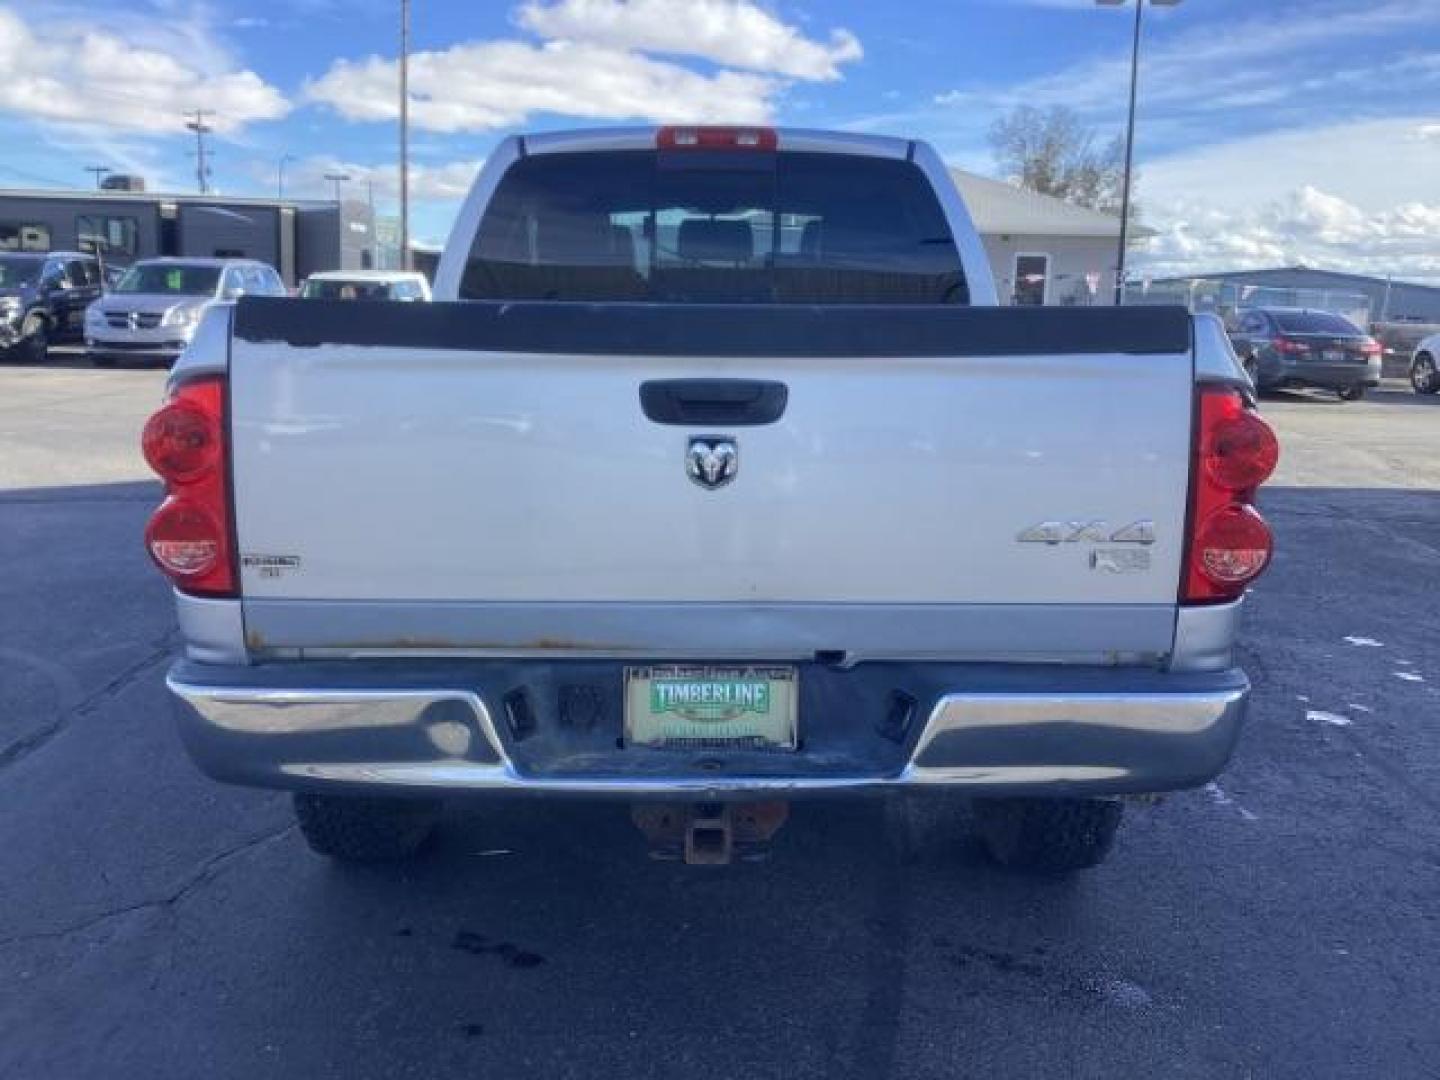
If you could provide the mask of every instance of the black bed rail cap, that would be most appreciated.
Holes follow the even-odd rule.
[[[1056,354],[1175,354],[1192,350],[1192,323],[1183,306],[1091,307],[977,307],[898,305],[762,305],[524,301],[483,301],[412,303],[243,297],[237,302],[234,336],[249,343],[281,343],[300,348],[334,344],[391,348],[611,355],[796,357],[1010,356]]]

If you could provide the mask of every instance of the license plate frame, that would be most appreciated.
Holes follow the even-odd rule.
[[[623,744],[628,747],[682,750],[711,749],[756,749],[792,751],[798,748],[799,676],[793,665],[702,664],[657,664],[625,668],[623,684]]]

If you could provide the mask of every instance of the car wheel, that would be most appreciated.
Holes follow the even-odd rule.
[[[443,804],[433,800],[321,795],[298,793],[294,797],[294,810],[300,831],[313,851],[340,861],[367,862],[401,859],[414,854],[432,834]]]
[[[25,318],[21,328],[21,354],[28,363],[43,363],[47,359],[49,343],[48,334],[48,324],[44,316],[34,311]]]
[[[1340,400],[1349,402],[1361,400],[1366,395],[1366,387],[1361,384],[1357,384],[1337,390]]]
[[[1097,866],[1109,855],[1123,814],[1123,804],[1115,800],[1083,799],[1004,798],[975,800],[974,812],[978,836],[991,858],[1005,867],[1054,873],[1062,873]]]
[[[1440,393],[1440,372],[1437,372],[1435,359],[1428,353],[1422,353],[1417,355],[1411,367],[1410,376],[1412,387],[1417,394],[1431,394]]]

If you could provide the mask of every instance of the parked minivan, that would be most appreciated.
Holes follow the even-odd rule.
[[[174,362],[190,341],[204,311],[216,302],[236,299],[242,295],[283,296],[288,294],[278,272],[260,261],[210,258],[158,258],[139,261],[132,265],[107,296],[90,306],[83,321],[88,359],[97,366],[109,366],[122,359]]]

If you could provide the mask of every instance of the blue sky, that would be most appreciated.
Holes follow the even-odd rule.
[[[512,131],[617,122],[736,120],[880,131],[928,138],[957,166],[993,173],[984,133],[1014,103],[1070,105],[1103,136],[1119,131],[1123,118],[1131,9],[1098,6],[1091,0],[516,0],[413,0],[416,234],[441,240],[474,168],[499,137]],[[1292,262],[1440,280],[1440,0],[1184,0],[1179,6],[1148,8],[1137,158],[1145,219],[1160,232],[1144,259],[1155,273]],[[200,106],[216,111],[214,183],[230,194],[274,192],[278,161],[287,155],[288,194],[324,197],[326,172],[346,171],[357,194],[372,180],[383,205],[394,191],[396,0],[207,0],[133,0],[127,5],[80,0],[0,1],[0,186],[81,186],[91,163],[142,173],[156,189],[191,190],[195,178],[180,112]]]

